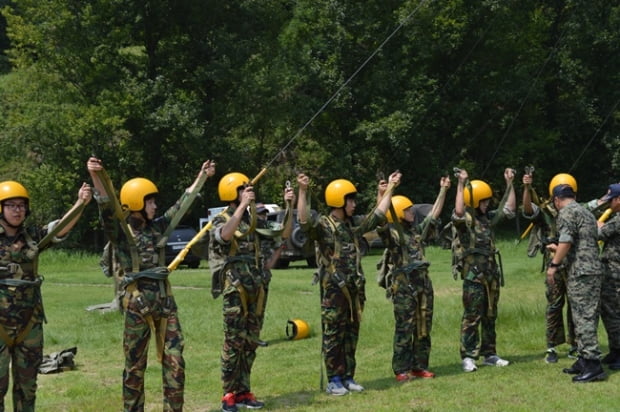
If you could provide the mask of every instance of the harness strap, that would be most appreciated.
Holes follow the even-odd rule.
[[[15,338],[11,338],[5,329],[4,325],[0,325],[0,339],[4,342],[6,346],[10,349],[23,342],[23,341],[30,332],[36,323],[36,316],[40,311],[37,306],[33,312],[26,326],[19,332]]]
[[[167,313],[163,312],[158,324],[156,325],[153,317],[151,308],[142,300],[143,294],[138,288],[138,279],[151,279],[158,280],[160,291],[160,298],[165,298],[172,295],[171,291],[171,287],[167,277],[169,272],[166,267],[160,267],[136,273],[130,273],[123,278],[121,285],[125,288],[126,292],[124,300],[124,307],[127,308],[130,297],[135,299],[138,303],[138,311],[142,317],[147,323],[155,340],[157,353],[157,360],[162,363],[165,336],[167,327],[168,318]]]
[[[42,311],[42,304],[40,300],[40,289],[38,289],[39,303],[35,307],[26,326],[17,334],[15,338],[10,337],[4,325],[0,325],[0,338],[9,349],[21,343],[31,331],[36,322],[36,318]],[[42,282],[42,278],[38,277],[35,281],[31,281],[20,279],[0,279],[0,285],[11,287],[27,286],[39,288]]]
[[[427,336],[428,332],[426,326],[427,301],[427,297],[426,294],[422,294],[417,301],[416,314],[417,330],[417,334],[418,338],[422,338]]]
[[[65,217],[54,226],[53,229],[46,234],[37,245],[39,249],[43,249],[53,240],[56,235],[78,216],[85,209],[86,205],[82,199],[79,199],[76,207],[68,213]]]
[[[118,221],[120,226],[124,233],[128,243],[132,262],[132,272],[139,272],[140,259],[138,253],[135,237],[131,229],[126,220],[128,212],[123,209],[116,195],[113,185],[109,176],[105,170],[96,171],[100,179],[101,183],[104,187],[112,204],[114,210],[114,214]]]
[[[342,244],[338,238],[337,231],[338,226],[331,216],[327,216],[326,218],[332,230],[334,241],[334,250],[331,261],[329,262],[329,266],[326,266],[327,274],[333,278],[345,297],[349,305],[350,313],[350,320],[353,321],[355,312],[354,308],[359,311],[360,306],[358,297],[354,303],[350,292],[346,284],[346,282],[338,275],[333,261],[339,260],[342,248]],[[325,276],[325,284],[330,279]],[[356,242],[356,250],[359,248]],[[356,256],[360,256],[358,252]],[[358,263],[356,260],[356,268]],[[361,313],[359,315],[361,319]]]

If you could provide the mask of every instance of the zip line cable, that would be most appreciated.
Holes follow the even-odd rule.
[[[271,160],[265,165],[265,169],[269,167],[275,160],[279,158],[280,154],[283,154],[286,150],[304,131],[314,120],[318,115],[322,113],[325,109],[340,93],[358,74],[400,30],[423,5],[430,0],[421,0],[420,2],[383,41],[359,67],[354,72],[337,90],[311,117],[289,140]]]
[[[614,104],[611,109],[601,123],[596,131],[588,142],[583,149],[571,167],[570,166],[569,172],[572,172],[579,161],[595,138],[601,130],[603,126],[611,116],[620,102],[619,98]]]
[[[508,127],[502,136],[490,160],[486,162],[486,166],[480,176],[484,177],[488,169],[498,153],[506,138],[510,132],[532,92],[535,86],[547,65],[551,59],[557,52],[560,42],[566,33],[567,28],[558,38],[553,48],[548,55],[546,59],[533,80],[530,84],[530,86],[515,115],[512,119]]]
[[[417,128],[421,128],[422,122],[426,120],[430,112],[430,108],[434,105],[440,102],[440,98],[445,92],[458,72],[463,67],[475,50],[485,37],[497,19],[498,15],[497,13],[491,20],[487,27],[483,31],[479,38],[476,40],[472,46],[461,60],[454,71],[449,75],[445,83],[444,83],[436,94],[437,97],[432,101],[420,120],[417,123]],[[392,155],[387,163],[387,164],[391,164],[396,157],[396,151],[392,151]]]

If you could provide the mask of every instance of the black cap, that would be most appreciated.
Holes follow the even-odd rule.
[[[569,184],[561,184],[554,187],[552,192],[552,196],[554,197],[565,198],[575,198],[576,194],[573,189]]]

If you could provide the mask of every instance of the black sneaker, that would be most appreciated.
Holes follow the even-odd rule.
[[[555,348],[549,348],[546,352],[545,358],[545,362],[548,363],[557,363],[558,361],[558,356],[556,351]]]
[[[245,407],[249,409],[259,409],[264,406],[264,402],[258,401],[252,392],[247,392],[242,394],[237,394],[236,399],[236,405],[239,407]]]
[[[225,412],[238,412],[238,409],[236,405],[235,394],[233,393],[226,393],[222,398],[222,411]]]

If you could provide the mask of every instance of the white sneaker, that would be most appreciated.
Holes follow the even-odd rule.
[[[360,392],[364,391],[364,387],[356,382],[355,382],[353,378],[346,378],[344,384],[345,388],[353,392]]]
[[[501,358],[499,356],[495,355],[491,355],[486,357],[485,358],[483,364],[488,366],[492,366],[503,367],[509,365],[509,361]]]
[[[464,372],[473,372],[477,370],[477,367],[473,358],[465,357],[462,361],[462,367]]]
[[[332,395],[339,396],[345,395],[349,393],[349,392],[342,384],[340,380],[336,380],[338,381],[333,381],[328,383],[326,390],[327,393]]]

